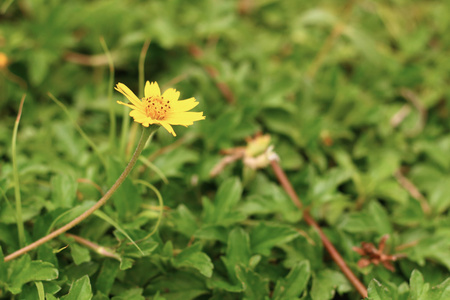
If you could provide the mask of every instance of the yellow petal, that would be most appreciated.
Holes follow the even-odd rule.
[[[142,103],[136,95],[125,85],[121,83],[118,83],[115,88],[118,91],[127,97],[127,98],[132,104],[138,108],[142,108]]]
[[[176,134],[173,129],[171,125],[166,122],[160,122],[161,126],[162,126],[170,133],[171,133],[175,138]]]
[[[142,123],[153,124],[158,121],[152,119],[152,118],[147,116],[146,114],[141,111],[137,110],[134,110],[129,113],[129,115],[133,118],[135,122]]]
[[[147,118],[147,117],[145,113],[139,110],[134,110],[130,111],[129,115],[134,118]]]
[[[159,86],[157,82],[153,82],[151,83],[148,81],[147,80],[145,87],[145,91],[144,91],[146,99],[147,98],[152,97],[161,96],[161,94]]]
[[[166,90],[162,96],[165,101],[167,101],[167,100],[171,102],[171,104],[178,100],[181,93],[172,88],[170,88]]]
[[[194,121],[197,121],[205,119],[205,116],[203,116],[203,112],[173,112],[175,113],[170,113],[168,117],[164,120],[168,123],[172,125],[181,125],[185,126],[192,125]]]
[[[172,111],[175,112],[185,112],[195,107],[199,104],[194,97],[187,99],[178,101],[172,104]]]
[[[137,109],[137,107],[131,104],[129,104],[119,101],[116,102],[119,104],[124,105],[129,107],[133,109]]]

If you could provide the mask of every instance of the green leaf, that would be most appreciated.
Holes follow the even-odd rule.
[[[29,56],[29,63],[28,61],[29,69],[29,74],[31,81],[34,85],[39,85],[44,79],[48,73],[49,68],[52,57],[47,51],[42,49],[37,49],[39,50],[32,51]]]
[[[84,276],[73,283],[72,284],[68,294],[62,297],[61,296],[61,300],[90,300],[93,296],[90,282],[89,277],[86,275]]]
[[[103,261],[103,263],[101,268],[98,274],[95,285],[96,289],[106,295],[108,295],[109,294],[112,287],[115,279],[119,270],[119,262],[115,260],[108,259]]]
[[[286,243],[294,239],[300,235],[292,226],[273,224],[274,225],[261,222],[258,226],[253,229],[250,234],[251,248],[254,253],[259,253],[263,255],[269,256],[272,248],[279,245]]]
[[[445,266],[450,269],[450,253],[448,250],[450,246],[450,230],[446,229],[442,229],[442,230],[434,232],[433,235],[422,239],[415,247],[409,250],[408,255],[409,259],[415,261],[420,265],[425,265],[425,259],[427,258],[439,261],[441,263]]]
[[[240,182],[237,178],[229,178],[221,184],[215,198],[214,205],[214,215],[211,215],[212,219],[206,220],[204,221],[210,223],[219,224],[226,219],[228,214],[229,214],[240,199],[242,192],[242,186]]]
[[[341,294],[352,290],[352,287],[344,275],[340,272],[328,269],[326,269],[315,274],[313,278],[313,284],[311,290],[311,298],[314,300],[327,300],[333,298],[336,290]]]
[[[228,236],[228,231],[226,227],[219,225],[204,225],[194,233],[194,237],[202,239],[211,240],[217,240],[226,243]]]
[[[409,299],[422,299],[422,295],[426,292],[427,288],[424,287],[424,279],[422,274],[417,270],[413,270],[410,280],[410,290]]]
[[[76,265],[80,265],[81,263],[88,262],[91,260],[90,254],[89,250],[82,246],[81,246],[74,242],[75,243],[71,243],[70,248],[72,257]]]
[[[31,261],[30,255],[25,255],[17,260],[13,261],[10,267],[12,271],[8,281],[9,283],[9,290],[14,294],[20,293],[23,284],[32,281],[46,281],[56,279],[58,276],[58,270],[51,263],[39,261]]]
[[[103,212],[99,210],[97,210],[93,213],[97,216],[103,220],[107,222],[116,228],[118,232],[119,232],[129,240],[135,248],[139,251],[142,256],[144,256],[146,255],[142,250],[128,234],[121,226],[106,214]]]
[[[184,164],[191,163],[196,163],[199,158],[199,153],[185,147],[181,147],[171,151],[158,156],[154,161],[154,165],[161,170],[164,175],[168,177],[183,177],[183,173],[182,168]]]
[[[209,292],[205,284],[205,277],[197,273],[180,270],[176,272],[169,272],[152,279],[151,285],[146,288],[146,293],[155,293],[160,290],[162,297],[168,300],[176,300],[181,299],[185,300],[194,299],[200,295],[207,294]]]
[[[265,299],[268,295],[268,286],[267,281],[262,278],[259,274],[249,269],[244,267],[236,266],[236,274],[238,279],[242,284],[244,288],[244,299],[254,300],[261,299]]]
[[[123,257],[121,257],[120,264],[120,270],[125,270],[129,269],[133,266],[134,260],[129,258]]]
[[[52,264],[56,267],[58,267],[58,260],[53,248],[47,243],[38,247],[37,250],[38,259],[44,261],[48,262]]]
[[[45,300],[45,294],[44,287],[42,283],[43,282],[37,281],[35,283],[37,291],[38,291],[38,294],[39,300]]]
[[[345,231],[353,233],[364,233],[373,232],[377,230],[376,226],[374,223],[370,214],[366,212],[356,212],[354,213],[349,213],[344,216],[339,228]]]
[[[311,273],[309,261],[303,261],[298,263],[294,266],[286,277],[277,281],[272,298],[274,300],[279,300],[298,299],[306,287],[310,277]]]
[[[47,293],[46,296],[46,300],[58,300],[58,298],[57,298],[51,294]]]
[[[182,233],[189,238],[194,235],[195,231],[198,229],[198,225],[194,216],[191,212],[185,205],[182,204],[178,206],[176,213],[174,216],[173,221],[175,225],[177,230]]]
[[[380,205],[377,201],[372,201],[369,203],[368,210],[368,214],[369,214],[372,221],[376,228],[376,231],[381,235],[387,234],[391,234],[393,230],[387,213],[384,207]]]
[[[248,266],[251,255],[249,237],[247,233],[241,228],[235,228],[229,234],[226,253],[226,257],[221,257],[227,269],[230,278],[232,282],[237,283],[237,279],[235,271],[236,265]]]
[[[126,290],[118,295],[111,298],[111,300],[126,300],[130,299],[137,300],[143,300],[147,299],[143,296],[142,295],[143,289],[141,288],[131,288],[127,290]],[[153,300],[158,299],[162,300],[165,298],[159,297],[154,297]]]
[[[46,231],[48,235],[55,227],[59,227],[64,225],[68,223],[74,219],[79,216],[94,205],[96,203],[93,201],[85,201],[81,204],[76,206],[69,209],[67,209],[56,217],[54,219]]]
[[[428,291],[425,298],[423,299],[430,300],[445,300],[450,299],[450,278],[447,278],[446,280],[437,286],[433,287],[429,290]]]
[[[376,279],[373,279],[370,283],[368,287],[368,299],[371,300],[389,300],[393,298],[389,295],[388,289],[387,289],[380,284]]]
[[[444,177],[439,179],[436,183],[436,187],[429,192],[429,202],[433,209],[438,213],[442,213],[450,207],[450,177]]]
[[[0,282],[6,282],[7,278],[7,267],[5,262],[4,261],[4,256],[3,251],[1,245],[0,246]]]
[[[73,206],[76,196],[76,192],[78,185],[75,179],[70,176],[66,174],[59,174],[52,177],[51,184],[53,189],[52,194],[52,199],[54,204],[58,207],[64,207],[68,208]]]
[[[119,188],[115,191],[112,197],[113,202],[118,214],[121,220],[130,218],[138,213],[140,205],[142,204],[142,199],[139,193],[137,188],[133,184],[130,178],[126,178]],[[108,176],[108,185],[111,187],[123,171],[124,167],[122,163],[115,159],[109,156],[108,165],[108,170],[107,174]]]
[[[214,267],[210,259],[205,253],[201,252],[201,243],[196,243],[190,247],[186,248],[173,259],[174,266],[179,268],[180,267],[190,267],[196,269],[203,275],[206,277],[211,277],[213,268]]]

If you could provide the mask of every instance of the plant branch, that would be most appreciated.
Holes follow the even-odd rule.
[[[79,236],[68,233],[66,233],[65,236],[72,238],[78,243],[87,247],[91,249],[97,253],[103,256],[112,258],[116,259],[120,261],[120,256],[109,249],[105,247],[99,245],[83,238]]]
[[[366,298],[368,294],[366,288],[351,270],[347,265],[342,257],[327,237],[318,224],[312,217],[309,213],[308,209],[303,209],[303,206],[300,200],[286,175],[278,163],[278,161],[274,159],[275,160],[271,160],[271,165],[280,183],[290,197],[293,203],[301,210],[303,210],[303,217],[306,222],[312,227],[316,229],[319,234],[323,244],[326,249],[332,258],[339,267],[344,274],[362,297]]]
[[[67,224],[38,240],[27,246],[20,249],[5,257],[4,261],[6,262],[16,258],[28,252],[49,241],[74,227],[78,224],[84,220],[106,203],[123,182],[129,174],[133,168],[148,139],[156,130],[160,126],[152,126],[148,128],[144,128],[138,145],[131,159],[126,167],[123,172],[116,181],[100,200],[90,208],[82,214]]]
[[[26,243],[25,238],[23,221],[22,214],[22,208],[20,190],[19,174],[18,173],[17,162],[16,149],[18,128],[22,112],[24,101],[26,96],[25,93],[22,97],[19,107],[19,109],[15,123],[13,131],[12,142],[12,153],[13,175],[14,184],[16,207],[16,220],[18,232],[19,243],[22,248]]]

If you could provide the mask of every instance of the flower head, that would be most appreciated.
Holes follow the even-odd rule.
[[[157,124],[163,126],[170,134],[176,135],[171,125],[181,125],[187,127],[195,121],[206,119],[202,112],[187,112],[199,104],[194,97],[184,100],[179,100],[180,93],[172,88],[165,91],[162,95],[159,87],[157,83],[147,81],[145,87],[145,97],[140,99],[125,85],[121,83],[116,84],[115,89],[127,97],[131,103],[124,103],[118,100],[117,103],[130,107],[133,110],[128,114],[133,118],[135,122],[141,123],[143,126],[147,127],[152,124]]]
[[[6,68],[9,62],[8,58],[6,54],[2,52],[0,52],[0,69],[2,69]]]

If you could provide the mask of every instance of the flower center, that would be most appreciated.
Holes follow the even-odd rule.
[[[142,98],[142,100],[145,106],[145,112],[148,117],[150,117],[155,120],[161,120],[165,118],[167,114],[167,112],[171,109],[170,105],[170,101],[166,100],[161,96],[152,96],[154,97]]]

